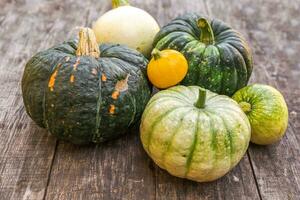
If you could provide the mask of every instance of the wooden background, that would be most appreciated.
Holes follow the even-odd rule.
[[[254,54],[255,66],[251,82],[267,83],[278,88],[285,96],[289,107],[290,115],[289,127],[285,136],[281,142],[267,147],[252,145],[238,166],[227,175],[215,182],[201,184],[172,177],[152,163],[143,150],[138,135],[138,129],[134,129],[127,135],[117,140],[98,146],[80,147],[64,142],[58,141],[44,130],[36,126],[25,113],[21,95],[20,82],[26,61],[35,53],[67,39],[75,26],[90,26],[95,19],[111,7],[109,0],[0,0],[0,164],[0,199],[50,199],[172,199],[237,199],[296,200],[300,199],[300,67],[300,0],[294,0],[191,0],[131,0],[132,4],[148,11],[163,25],[178,15],[190,11],[194,11],[224,20],[243,33],[250,43]]]

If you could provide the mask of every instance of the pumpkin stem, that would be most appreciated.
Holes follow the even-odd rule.
[[[197,102],[195,104],[196,107],[200,109],[205,107],[206,97],[206,90],[202,88],[199,89],[199,94]]]
[[[112,6],[113,8],[117,8],[121,6],[125,6],[130,4],[129,3],[128,0],[112,0]]]
[[[92,29],[88,28],[81,27],[79,31],[79,38],[78,47],[76,53],[77,56],[91,56],[97,58],[101,57],[100,56],[100,52],[98,44],[94,33]]]
[[[252,108],[251,104],[247,102],[240,102],[239,105],[244,112],[245,114],[246,112],[246,114],[250,112]]]
[[[212,28],[210,24],[207,20],[208,19],[202,18],[201,17],[198,21],[198,25],[201,31],[200,40],[200,41],[207,45],[209,45],[214,44],[215,40],[214,41],[214,36]]]
[[[158,60],[161,56],[161,54],[160,49],[159,51],[156,47],[155,50],[154,48],[151,54],[154,59],[154,60]]]

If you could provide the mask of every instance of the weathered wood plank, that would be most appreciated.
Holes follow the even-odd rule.
[[[207,1],[208,6],[214,16],[221,18],[231,24],[246,35],[253,49],[255,65],[252,82],[258,82],[272,85],[280,90],[284,95],[288,103],[290,114],[290,120],[289,127],[283,140],[276,144],[264,147],[256,145],[251,145],[249,152],[262,199],[300,199],[300,138],[298,129],[300,125],[299,107],[300,97],[300,81],[299,77],[300,73],[299,57],[300,45],[299,39],[300,21],[299,11],[300,7],[300,1],[289,0],[285,1],[276,0],[258,1],[255,3],[249,0],[244,0],[234,4],[229,1]]]
[[[75,24],[81,25],[85,23],[84,18],[73,18],[79,13],[86,15],[86,1],[77,1],[70,3],[66,6],[62,1],[45,1],[27,0],[9,1],[3,0],[0,5],[0,52],[1,56],[0,65],[0,168],[0,199],[43,199],[54,154],[56,143],[56,139],[46,134],[46,131],[39,128],[29,119],[25,112],[21,96],[20,81],[23,73],[24,65],[31,55],[62,40],[62,35],[67,35],[67,31]],[[67,16],[65,12],[69,13]]]
[[[136,130],[119,139],[99,146],[79,147],[66,143],[60,142],[53,166],[49,185],[46,198],[47,199],[121,199],[154,199],[155,183],[153,179],[154,175],[148,165],[149,161],[141,147]]]

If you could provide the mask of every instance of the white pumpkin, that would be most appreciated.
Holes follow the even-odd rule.
[[[111,43],[127,45],[129,47],[137,50],[142,53],[146,56],[150,55],[152,48],[152,44],[155,36],[159,31],[160,29],[158,24],[154,18],[144,10],[134,7],[130,6],[127,1],[121,0],[113,0],[114,9],[109,11],[100,17],[93,25],[93,29],[96,35],[97,41],[99,43]]]

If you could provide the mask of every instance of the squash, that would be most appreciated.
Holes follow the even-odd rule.
[[[185,14],[175,19],[161,29],[160,31],[156,36],[154,42],[154,47],[160,50],[169,49],[173,49],[179,51],[184,54],[189,64],[189,68],[186,78],[180,83],[183,85],[197,85],[205,88],[217,93],[231,96],[234,92],[243,87],[246,86],[251,75],[253,65],[251,52],[249,46],[241,34],[223,22],[215,19],[211,20],[197,14]]]
[[[156,49],[155,48],[152,52],[152,58],[149,63],[147,69],[147,74],[150,81],[155,87],[162,89],[164,89],[175,85],[182,81],[185,76],[187,72],[188,66],[187,60],[185,58],[180,52],[173,50],[166,50],[160,51]]]
[[[151,53],[153,40],[160,28],[158,24],[154,18],[144,10],[131,6],[129,4],[127,0],[112,0],[113,5],[114,9],[109,11],[100,17],[93,25],[93,29],[96,35],[97,40],[99,44],[105,43],[109,43],[122,44],[139,51],[148,57]]]
[[[120,45],[104,44],[99,47],[96,41],[95,36],[91,29],[81,28],[79,41],[75,40],[68,41],[51,48],[38,53],[30,59],[26,65],[22,80],[22,87],[23,99],[27,113],[39,126],[44,127],[60,139],[67,140],[75,144],[100,143],[117,137],[125,132],[134,123],[139,120],[146,104],[150,98],[151,88],[146,77],[146,71],[147,61],[142,54],[136,51]]]
[[[248,117],[250,122],[252,131],[251,136],[251,142],[261,145],[265,145],[274,143],[280,140],[283,136],[287,128],[288,124],[288,109],[285,101],[282,95],[279,91],[272,87],[267,85],[258,84],[254,84],[243,88],[238,91],[233,95],[233,99],[237,101],[245,113]]]
[[[223,176],[239,162],[245,153],[249,144],[251,131],[249,122],[246,116],[236,102],[227,96],[217,94],[201,88],[197,86],[176,86],[159,92],[152,97],[148,103],[142,116],[140,131],[140,135],[143,146],[148,154],[158,166],[175,176],[201,182],[213,181]]]

